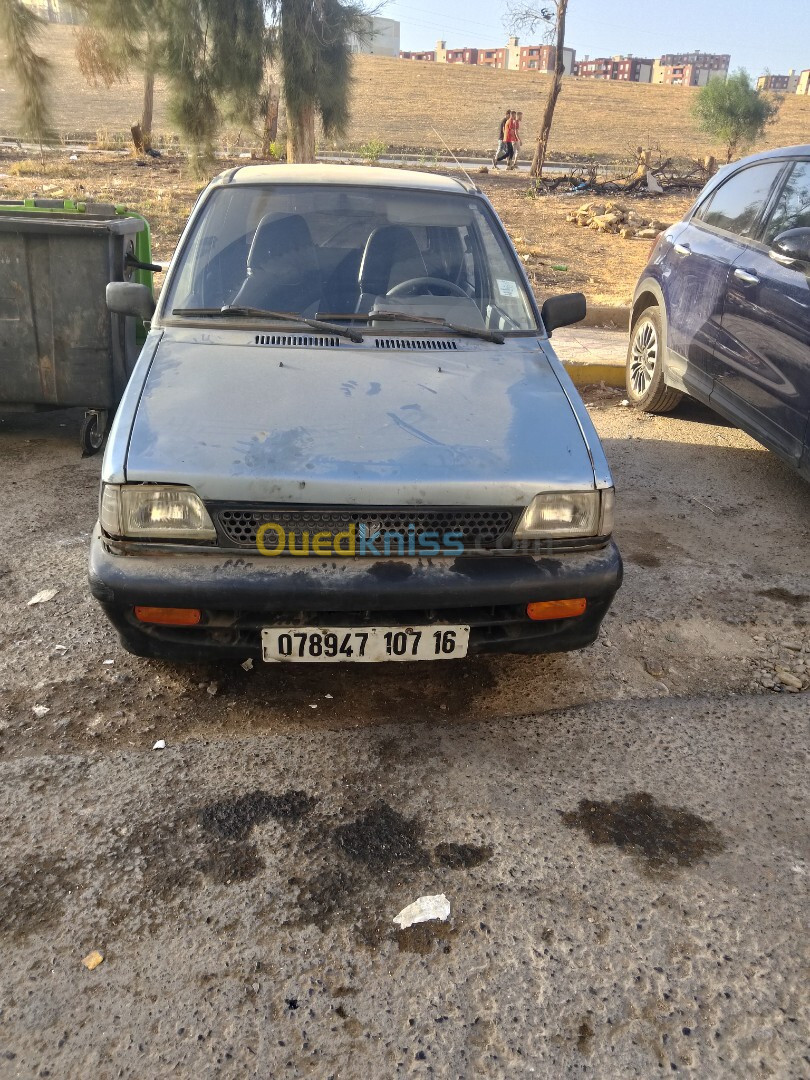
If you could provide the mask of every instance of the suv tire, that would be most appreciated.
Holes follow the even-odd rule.
[[[683,396],[682,392],[667,385],[664,379],[663,362],[665,339],[660,308],[653,304],[640,313],[631,331],[626,364],[626,388],[630,403],[646,412],[660,414],[671,412],[678,404]]]

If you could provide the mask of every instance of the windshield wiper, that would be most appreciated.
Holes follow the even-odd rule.
[[[501,332],[455,324],[441,317],[433,317],[401,312],[389,311],[375,311],[368,314],[329,314],[330,319],[359,319],[368,322],[375,320],[390,322],[397,322],[401,321],[419,323],[444,328],[463,336],[476,337],[502,345],[505,341],[505,337]]]
[[[269,319],[275,321],[285,321],[306,325],[315,329],[345,337],[356,343],[362,343],[363,337],[358,331],[350,329],[316,319],[312,319],[295,313],[273,311],[251,307],[225,305],[220,308],[176,308],[171,311],[173,315],[192,318],[199,317],[223,318],[232,317],[256,317]]]

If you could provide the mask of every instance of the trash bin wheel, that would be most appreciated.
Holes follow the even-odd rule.
[[[85,414],[80,433],[80,440],[83,457],[90,456],[98,452],[103,445],[107,432],[107,412],[100,410],[89,410]]]

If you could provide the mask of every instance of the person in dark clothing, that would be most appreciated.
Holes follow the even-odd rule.
[[[508,108],[500,122],[499,129],[497,149],[493,158],[493,165],[497,168],[497,161],[505,147],[505,129],[511,115],[511,112]]]
[[[497,169],[498,162],[502,160],[507,160],[507,163],[511,162],[514,156],[514,146],[517,139],[517,111],[511,110],[507,119],[505,117],[504,134],[504,148],[493,159],[493,166]]]

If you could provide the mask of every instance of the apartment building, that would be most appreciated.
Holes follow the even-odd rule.
[[[769,74],[758,76],[756,87],[758,91],[770,91],[780,93],[794,93],[797,91],[800,75],[792,68],[787,75],[775,75]]]
[[[459,63],[503,69],[544,72],[552,72],[556,64],[556,47],[549,45],[537,45],[521,46],[518,37],[514,36],[509,38],[506,46],[489,49],[467,47],[455,49],[448,49],[444,40],[437,41],[435,50],[420,53],[408,52],[400,52],[400,59],[431,60],[441,63]],[[563,48],[563,65],[565,74],[573,74],[576,60],[575,49]]]
[[[730,62],[730,54],[707,54],[699,52],[682,54],[665,54],[653,64],[652,82],[667,85],[704,86],[713,78],[727,78]]]
[[[651,80],[654,61],[651,59],[635,57],[630,54],[592,59],[586,56],[585,59],[576,63],[574,72],[578,77],[591,78],[614,81],[628,81],[649,83]]]
[[[475,48],[462,48],[464,49],[444,50],[443,60],[447,63],[459,63],[477,65],[479,49]],[[437,49],[437,60],[441,61],[442,58]]]
[[[412,52],[413,51],[400,51],[399,56],[400,59],[426,62],[434,62],[438,59],[435,51]]]
[[[557,52],[556,46],[548,45],[519,46],[515,63],[509,66],[524,71],[552,72],[555,68]],[[563,48],[563,65],[565,74],[572,75],[576,64],[575,49]]]
[[[365,25],[363,34],[351,35],[349,39],[349,45],[352,52],[395,57],[400,56],[400,21],[374,16],[366,16],[363,20]]]
[[[483,49],[478,50],[478,55],[477,64],[480,66],[486,66],[496,68],[506,68],[508,65],[508,47],[501,47],[503,48]]]
[[[804,95],[810,95],[810,69],[805,69],[800,72],[797,84],[796,93]]]

